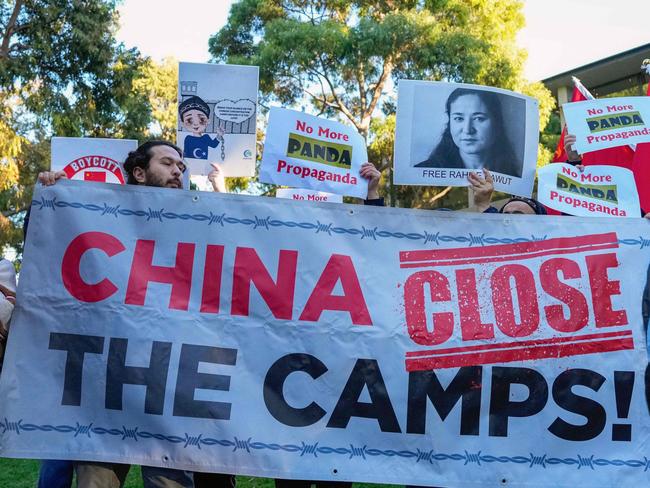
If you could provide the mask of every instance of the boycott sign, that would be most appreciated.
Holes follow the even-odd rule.
[[[640,217],[640,204],[633,173],[628,169],[614,166],[596,165],[586,166],[582,172],[569,164],[557,163],[545,166],[538,171],[538,198],[540,202],[549,207],[567,214],[586,217],[601,216]]]
[[[325,192],[321,192],[303,189],[290,189],[282,188],[276,190],[276,198],[319,202],[342,203],[342,196]]]
[[[643,378],[648,359],[641,303],[650,257],[645,248],[650,228],[635,221],[550,217],[444,213],[347,205],[298,205],[286,200],[210,194],[196,198],[187,192],[147,187],[94,185],[65,182],[36,190],[14,318],[0,385],[0,452],[1,456],[108,461],[270,477],[466,487],[491,486],[619,487],[647,485],[650,430]]]
[[[53,137],[51,144],[52,157],[50,166],[52,171],[64,171],[68,179],[124,184],[125,178],[122,168],[122,164],[129,152],[135,150],[139,144],[136,140],[91,138],[81,138]]]
[[[567,103],[562,106],[569,132],[576,136],[575,148],[580,153],[588,152],[606,148],[646,142],[650,141],[650,97],[625,97],[621,98],[598,99]]]
[[[364,139],[352,128],[343,124],[295,111],[273,107],[270,112],[269,120],[260,172],[260,181],[275,184],[330,192],[338,194],[365,198],[367,193],[367,181],[359,176],[360,165],[367,161],[367,153]]]

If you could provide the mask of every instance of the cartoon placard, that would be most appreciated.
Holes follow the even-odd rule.
[[[538,172],[538,198],[541,203],[555,210],[571,215],[586,217],[640,217],[639,199],[632,171],[626,168],[603,165],[590,165],[585,167],[583,171],[566,163],[557,163],[544,166]]]
[[[129,152],[135,150],[138,146],[138,141],[129,139],[86,138],[66,137],[53,137],[51,143],[51,161],[50,170],[55,171],[64,171],[69,179],[121,184],[125,184],[126,176],[122,166]]]
[[[619,98],[598,99],[567,103],[562,106],[564,115],[569,133],[576,135],[575,149],[580,153],[584,153],[607,148],[635,144],[645,142],[650,142],[650,97],[623,97]]]
[[[305,189],[287,188],[281,188],[276,190],[276,198],[289,199],[300,201],[320,202],[337,203],[342,203],[342,196],[326,192],[317,191]]]
[[[359,175],[360,166],[368,160],[365,140],[354,128],[341,123],[310,115],[305,113],[276,107],[272,107],[270,111],[263,156],[260,171],[260,182],[329,192],[344,195],[365,198],[367,194],[367,181]]]
[[[256,147],[256,126],[258,79],[258,67],[246,66],[187,63],[181,62],[179,66],[178,111],[177,143],[183,150],[185,160],[192,175],[207,175],[212,169],[210,163],[219,163],[226,177],[244,176],[253,176],[255,171]]]
[[[398,88],[398,104],[394,152],[394,183],[407,185],[468,186],[468,173],[486,168],[493,172],[495,189],[523,196],[531,196],[536,166],[539,122],[538,117],[538,102],[534,99],[511,91],[485,86],[452,83],[400,80]]]

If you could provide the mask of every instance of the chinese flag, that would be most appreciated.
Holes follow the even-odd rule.
[[[562,130],[561,135],[556,148],[552,162],[566,162],[568,158],[564,146],[564,141],[567,131],[567,130],[565,125]],[[576,83],[574,85],[571,102],[584,101],[588,99],[580,90]]]
[[[106,181],[106,173],[102,171],[85,171],[84,174],[84,181],[102,182],[105,183]]]

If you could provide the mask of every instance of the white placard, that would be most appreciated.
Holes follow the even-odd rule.
[[[364,138],[353,128],[341,123],[306,114],[302,112],[272,107],[270,112],[260,173],[260,182],[315,190],[362,198],[367,197],[367,181],[359,175],[360,166],[367,161],[367,152]]]
[[[558,211],[572,215],[588,217],[601,217],[605,216],[624,217],[640,217],[640,204],[633,173],[629,170],[621,167],[601,165],[587,165],[582,172],[577,168],[565,163],[554,163],[542,167],[538,172],[538,200],[543,204]]]
[[[55,171],[64,171],[69,179],[120,184],[125,184],[127,178],[123,168],[123,163],[129,152],[135,150],[138,146],[138,141],[129,139],[87,138],[65,137],[53,137],[51,143],[51,161],[50,170]]]
[[[494,185],[497,190],[523,196],[531,196],[535,174],[538,138],[538,102],[533,98],[502,89],[476,85],[406,80],[400,80],[398,87],[398,104],[394,156],[394,183],[407,185],[468,186],[468,173],[486,167],[493,173]]]
[[[576,136],[575,148],[578,153],[584,153],[611,147],[630,145],[650,141],[650,97],[624,97],[618,98],[596,99],[562,104],[568,132]]]
[[[276,198],[287,199],[302,201],[324,202],[337,203],[342,203],[343,196],[330,193],[304,189],[284,188],[276,189]]]
[[[212,170],[210,163],[214,162],[221,165],[225,177],[252,177],[255,172],[256,148],[256,121],[259,68],[254,66],[220,65],[181,62],[179,66],[179,80],[178,95],[179,113],[177,135],[178,144],[182,149],[191,174],[206,175]]]

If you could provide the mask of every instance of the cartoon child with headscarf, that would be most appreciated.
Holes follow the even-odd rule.
[[[193,134],[185,136],[183,151],[185,157],[196,159],[207,160],[209,149],[218,147],[219,143],[223,143],[224,130],[218,126],[215,129],[217,137],[213,139],[210,135],[205,133],[210,116],[210,108],[207,103],[197,96],[191,96],[179,104],[179,114],[183,128]]]

